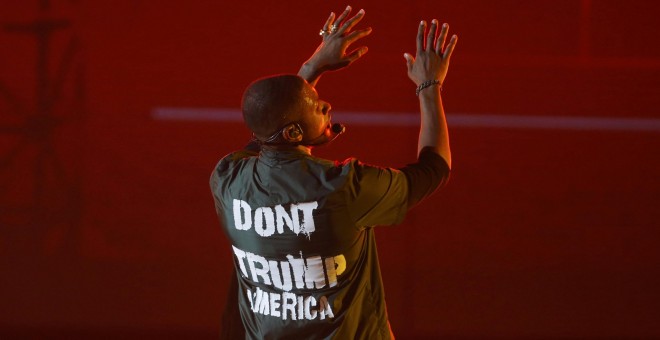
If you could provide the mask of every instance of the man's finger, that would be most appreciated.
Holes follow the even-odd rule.
[[[452,54],[458,39],[458,37],[457,35],[453,35],[451,38],[449,43],[445,49],[443,56],[443,59],[449,60]]]
[[[326,21],[323,27],[324,32],[325,31],[328,31],[334,20],[335,14],[334,12],[331,12],[330,15]]]
[[[418,28],[417,40],[417,54],[419,54],[423,51],[424,47],[424,35],[426,26],[426,22],[422,20]]]
[[[404,53],[404,57],[406,60],[406,64],[408,72],[411,72],[412,70],[413,65],[414,61],[414,57],[411,55],[407,53]]]
[[[348,5],[342,14],[337,18],[337,20],[333,23],[338,26],[341,25],[344,20],[348,15],[351,11],[353,9],[349,6]]]
[[[348,20],[341,26],[337,32],[340,35],[350,31],[363,17],[365,13],[365,12],[362,8],[357,14]]]
[[[437,27],[438,23],[436,19],[433,19],[431,25],[430,29],[427,36],[426,45],[426,50],[429,51],[433,51],[434,47],[434,42],[437,30]]]
[[[372,28],[370,27],[368,28],[351,32],[350,34],[346,36],[345,40],[347,44],[350,44],[363,37],[368,35],[372,32]]]
[[[358,59],[368,52],[368,48],[365,46],[363,46],[353,51],[345,57],[348,60],[350,64],[351,63]]]
[[[440,34],[436,42],[435,46],[435,50],[438,55],[441,55],[445,42],[449,27],[447,23],[443,23],[441,31]]]

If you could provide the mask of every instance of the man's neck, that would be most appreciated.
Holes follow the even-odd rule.
[[[311,152],[312,148],[308,146],[300,145],[291,145],[281,144],[279,145],[263,145],[262,148],[264,148],[276,151],[295,151],[303,153],[311,156]]]

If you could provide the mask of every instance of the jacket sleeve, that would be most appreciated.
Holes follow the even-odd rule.
[[[367,165],[354,160],[351,164],[351,172],[348,183],[348,208],[352,219],[357,226],[361,228],[376,225],[389,225],[401,223],[407,211],[408,189],[408,182],[405,175],[397,169]]]
[[[429,147],[425,147],[421,151],[417,162],[406,166],[400,169],[406,176],[408,183],[408,208],[411,208],[433,193],[437,189],[445,185],[449,179],[450,171],[449,166],[442,157],[435,152]]]

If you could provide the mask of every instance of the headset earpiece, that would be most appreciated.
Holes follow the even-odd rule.
[[[298,142],[302,141],[303,134],[300,128],[297,124],[290,124],[283,129],[283,138],[289,142]]]

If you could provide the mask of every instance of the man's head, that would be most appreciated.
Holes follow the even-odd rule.
[[[261,142],[276,144],[292,144],[311,145],[321,144],[329,139],[330,127],[329,103],[319,99],[316,90],[303,79],[295,75],[277,75],[257,80],[248,86],[243,96],[242,103],[242,111],[244,120],[247,126]]]

